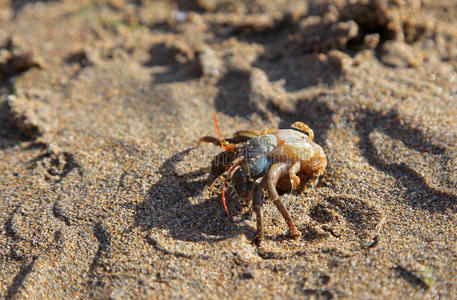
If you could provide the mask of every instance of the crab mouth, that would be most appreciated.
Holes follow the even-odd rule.
[[[240,200],[240,204],[243,206],[250,206],[250,205],[252,201],[252,195],[249,194],[249,195],[244,196],[239,198]]]
[[[253,196],[253,194],[254,186],[249,186],[251,187],[245,186],[244,188],[240,189],[237,190],[235,186],[236,195],[238,196],[238,197],[240,204],[244,205],[248,205],[251,203]]]
[[[240,198],[242,202],[244,202],[248,201],[252,193],[250,192],[237,192],[238,197]]]

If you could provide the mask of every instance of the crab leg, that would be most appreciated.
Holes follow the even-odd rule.
[[[253,207],[256,214],[257,228],[257,238],[256,236],[257,243],[260,243],[264,238],[264,220],[262,208],[263,204],[264,193],[262,188],[261,185],[256,185],[253,196]]]
[[[290,165],[286,163],[274,163],[268,171],[266,182],[268,192],[270,197],[273,201],[275,205],[285,220],[289,228],[290,235],[295,236],[295,237],[300,235],[295,226],[291,217],[289,213],[280,200],[279,194],[276,189],[276,185],[280,177],[287,175],[289,172]]]
[[[219,146],[220,144],[219,139],[211,136],[204,136],[200,138],[197,143],[198,146],[203,143],[210,143]]]
[[[312,129],[308,126],[305,124],[301,122],[296,122],[291,125],[291,128],[294,128],[299,130],[308,134],[309,139],[312,140],[314,139],[314,133]]]
[[[237,144],[244,143],[250,140],[259,136],[256,133],[248,131],[239,131],[234,134],[232,138],[228,138],[223,140],[225,142],[231,144]],[[210,143],[219,146],[220,142],[218,138],[210,136],[205,136],[199,139],[197,144],[199,145],[203,143]]]
[[[251,131],[245,130],[241,130],[243,131],[239,131],[235,132],[232,138],[232,140],[239,139],[244,139],[243,143],[251,139],[255,138],[259,136],[260,135],[256,133]]]
[[[301,165],[299,161],[296,161],[289,169],[288,171],[291,184],[291,191],[293,191],[300,183],[300,178],[296,175],[300,170]]]

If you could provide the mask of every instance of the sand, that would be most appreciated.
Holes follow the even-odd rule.
[[[338,299],[457,299],[457,4],[452,0],[223,1],[208,0],[190,1],[46,1],[42,2],[1,0],[0,7],[0,296],[8,298],[131,298]],[[254,242],[256,230],[255,214],[230,193],[227,200],[231,219],[226,216],[221,199],[222,179],[209,188],[204,185],[211,159],[222,150],[214,145],[195,146],[199,137],[216,134],[212,115],[216,111],[222,135],[228,137],[238,130],[247,129],[258,132],[266,129],[287,128],[296,120],[308,124],[326,153],[329,165],[316,187],[280,196],[302,236],[296,240],[288,238],[286,225],[271,201],[265,199],[266,239],[259,247]]]

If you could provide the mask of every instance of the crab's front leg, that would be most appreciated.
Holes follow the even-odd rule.
[[[263,204],[264,193],[261,184],[257,184],[254,190],[253,195],[253,207],[256,214],[257,229],[256,242],[258,244],[260,244],[264,239],[264,220],[262,208]]]
[[[276,163],[272,165],[268,171],[266,179],[266,183],[268,192],[270,197],[273,201],[275,205],[285,220],[289,228],[289,234],[294,237],[300,236],[300,234],[297,230],[289,213],[280,200],[280,198],[276,188],[279,178],[288,174],[289,173],[290,165],[286,163],[280,162],[282,163]]]

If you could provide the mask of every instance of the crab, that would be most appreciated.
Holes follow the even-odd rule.
[[[207,186],[211,186],[214,181],[219,177],[226,174],[222,190],[222,200],[225,211],[229,215],[225,199],[225,189],[228,179],[239,197],[246,205],[252,205],[256,215],[257,232],[255,241],[259,244],[265,238],[263,209],[264,195],[266,191],[287,224],[290,236],[297,239],[300,235],[288,211],[281,201],[279,192],[289,192],[295,190],[301,183],[300,177],[309,179],[307,186],[313,186],[317,184],[319,177],[323,174],[327,164],[326,156],[322,147],[313,141],[314,137],[313,130],[301,122],[296,122],[291,125],[291,129],[269,130],[263,131],[259,134],[251,131],[237,131],[232,138],[222,139],[219,130],[215,113],[214,120],[218,137],[204,136],[197,143],[210,143],[221,146],[224,150],[213,158],[210,173],[207,179]]]

